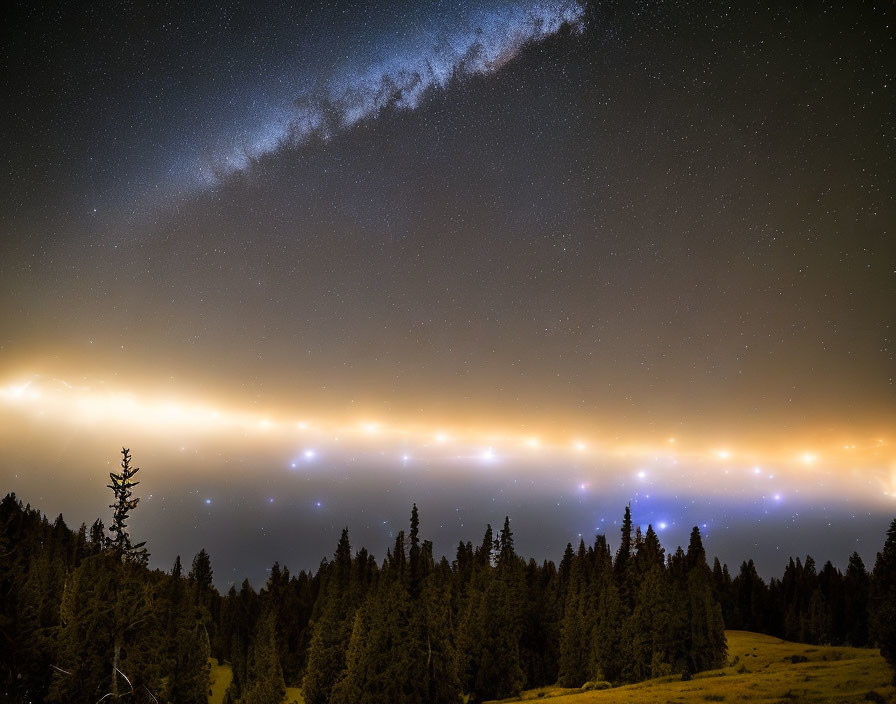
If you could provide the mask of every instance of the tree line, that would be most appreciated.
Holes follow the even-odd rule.
[[[872,603],[875,593],[873,575],[868,573],[860,556],[855,551],[849,558],[846,573],[842,572],[829,561],[818,572],[814,559],[809,555],[803,560],[790,558],[781,579],[772,578],[767,584],[758,574],[752,560],[743,562],[736,577],[731,577],[727,565],[720,565],[716,558],[713,569],[713,588],[722,609],[727,628],[760,632],[791,641],[815,644],[867,647],[874,645],[876,640],[872,626]],[[874,573],[879,579],[884,577],[885,564],[878,560]]]
[[[247,580],[222,595],[214,588],[211,561],[205,549],[196,554],[186,575],[179,556],[170,571],[150,570],[145,546],[132,543],[126,521],[139,500],[133,496],[136,472],[125,449],[120,472],[111,473],[113,519],[107,531],[102,521],[72,531],[60,516],[53,522],[9,493],[0,503],[0,689],[9,701],[94,702],[106,697],[144,702],[206,703],[211,657],[231,665],[233,677],[225,699],[230,704],[281,704],[287,684],[301,687],[307,704],[391,703],[480,701],[514,696],[522,690],[557,683],[567,687],[604,688],[664,675],[690,676],[726,664],[725,626],[763,632],[802,642],[878,646],[892,665],[896,656],[896,520],[870,575],[855,553],[844,575],[828,563],[817,573],[812,559],[789,561],[782,578],[765,583],[748,560],[734,579],[717,559],[710,569],[698,527],[693,529],[688,545],[667,555],[652,527],[636,528],[626,506],[615,555],[605,536],[567,547],[559,562],[526,560],[516,553],[509,518],[496,536],[489,525],[479,543],[460,542],[453,560],[435,558],[431,541],[421,539],[417,506],[380,563],[363,548],[354,552],[344,529],[332,559],[324,559],[316,571],[293,574],[276,562],[264,587],[257,592]]]

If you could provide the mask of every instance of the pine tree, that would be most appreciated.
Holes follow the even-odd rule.
[[[407,587],[410,580],[404,531],[397,535],[394,547],[387,555],[377,587],[356,614],[347,651],[345,672],[333,690],[332,704],[352,704],[358,700],[372,704],[398,704],[421,699],[412,695],[415,689],[426,685],[421,680],[422,673],[415,666],[422,658],[419,640],[414,638],[411,626],[412,618],[412,607]]]
[[[673,607],[669,626],[670,630],[669,637],[671,648],[669,659],[673,672],[689,677],[694,668],[691,659],[692,648],[690,622],[690,600],[688,579],[687,558],[680,545],[667,561],[667,571],[669,583],[669,593],[668,597]]]
[[[847,570],[844,577],[844,590],[846,595],[844,619],[846,626],[844,637],[846,644],[856,647],[866,647],[869,643],[869,606],[871,586],[871,581],[864,564],[858,553],[854,552],[849,559]]]
[[[421,596],[421,607],[417,611],[423,614],[425,621],[425,642],[421,642],[421,646],[425,646],[425,650],[421,651],[421,655],[425,654],[425,689],[422,700],[434,704],[456,704],[460,699],[461,693],[455,635],[451,605],[451,569],[444,557],[439,565],[427,576]],[[431,544],[428,549],[431,555]]]
[[[303,682],[303,695],[307,704],[325,704],[329,701],[333,688],[342,677],[346,667],[345,658],[355,614],[358,605],[359,593],[352,585],[352,562],[348,531],[344,528],[326,582],[322,611],[313,628],[313,633],[308,652],[307,670]]]
[[[362,686],[366,684],[369,652],[367,638],[370,629],[366,617],[369,606],[365,603],[355,614],[348,646],[346,653],[346,669],[342,677],[334,687],[330,701],[334,704],[349,704],[364,701],[365,695],[362,691]]]
[[[89,541],[91,552],[95,554],[107,546],[107,541],[104,524],[102,520],[97,518],[91,526],[89,533]]]
[[[524,676],[520,666],[519,641],[521,633],[522,577],[521,567],[514,548],[513,534],[510,528],[509,517],[506,517],[497,542],[498,553],[495,577],[486,593],[485,603],[490,606],[480,614],[488,619],[483,625],[483,652],[475,688],[477,696],[488,699],[500,699],[518,695],[524,684]]]
[[[686,559],[689,628],[687,669],[685,674],[689,675],[697,672],[722,666],[727,652],[721,608],[717,601],[713,599],[711,577],[699,529],[696,525],[692,531]]]
[[[882,551],[878,553],[872,576],[871,622],[873,635],[882,655],[894,670],[893,681],[896,685],[896,518],[889,527],[886,540]]]
[[[260,600],[247,579],[245,578],[238,593],[233,587],[229,592],[222,614],[226,614],[226,620],[228,624],[230,636],[226,644],[226,651],[231,663],[233,678],[226,694],[230,702],[237,702],[242,697],[249,685],[249,667],[250,645],[259,620]]]
[[[638,543],[638,549],[632,562],[634,583],[636,587],[634,593],[634,608],[624,627],[624,641],[627,645],[627,657],[622,677],[629,681],[638,681],[671,673],[673,645],[670,641],[672,628],[671,604],[668,599],[669,587],[664,562],[664,553],[652,526],[648,526],[647,532]]]
[[[133,481],[133,477],[137,474],[140,468],[130,468],[131,456],[128,448],[122,448],[121,473],[109,472],[111,483],[108,487],[113,490],[114,502],[109,507],[113,509],[113,519],[110,529],[112,536],[108,545],[113,549],[122,561],[135,562],[143,565],[147,564],[149,555],[144,547],[144,542],[133,544],[127,529],[127,522],[130,512],[139,504],[139,498],[132,498],[134,489],[140,482]]]
[[[165,588],[162,603],[159,608],[160,614],[159,619],[164,628],[164,654],[167,672],[174,669],[176,665],[179,640],[179,630],[182,624],[182,619],[185,609],[185,590],[180,558],[179,554],[175,560],[173,567]]]
[[[421,553],[419,539],[419,514],[416,504],[413,504],[410,522],[409,543],[409,591],[411,599],[416,599],[420,594],[422,576]]]
[[[433,563],[431,542],[425,541],[421,546],[416,535],[412,538],[411,547],[416,543],[415,560],[419,565],[415,575],[421,582],[419,598],[412,599],[409,588],[412,580],[410,560],[406,558],[404,534],[400,532],[385,562],[376,587],[356,614],[346,656],[346,671],[334,688],[331,701],[335,704],[351,704],[360,701],[370,704],[397,704],[416,702],[447,704],[459,701],[460,691],[451,625],[450,589],[452,576],[446,560],[437,569]],[[414,511],[411,524],[413,533],[416,524]]]
[[[559,657],[559,645],[562,616],[559,608],[557,572],[553,562],[545,561],[539,566],[531,557],[525,569],[525,597],[522,634],[520,640],[520,658],[526,681],[525,690],[554,683],[558,680],[557,664]],[[586,658],[590,649],[586,648]]]
[[[784,636],[787,640],[796,641],[800,640],[801,591],[800,586],[803,568],[799,557],[795,562],[791,556],[785,569],[781,583],[782,596],[785,607],[783,623],[783,629]]]
[[[281,704],[285,695],[285,686],[277,648],[274,612],[269,612],[260,619],[253,637],[249,656],[247,684],[243,696],[239,699],[240,704]]]
[[[494,544],[492,526],[488,524],[481,545],[475,549],[469,562],[469,575],[457,590],[463,595],[458,610],[458,668],[463,691],[470,693],[474,691],[482,661],[484,648],[483,630],[489,606],[486,600],[486,593],[494,577],[491,561],[491,557]],[[463,567],[466,553],[465,549],[458,547],[458,558],[459,572],[466,577],[466,571]]]
[[[814,559],[807,554],[798,582],[798,599],[795,611],[799,624],[798,641],[808,643],[817,643],[818,639],[812,629],[813,625],[811,615],[812,598],[817,588],[817,574]]]
[[[487,527],[482,544],[475,552],[473,572],[466,609],[462,617],[458,637],[459,669],[464,690],[470,695],[471,701],[509,697],[519,692],[525,682],[520,659],[520,643],[524,597],[522,565],[515,553],[509,518],[505,518],[504,526],[498,540],[494,541],[491,526]],[[492,555],[497,559],[492,567]]]
[[[210,670],[209,660],[210,654],[209,636],[204,626],[196,617],[194,609],[188,608],[181,618],[177,635],[174,665],[169,675],[168,697],[170,701],[185,704],[206,704],[208,697]]]
[[[79,565],[81,560],[90,553],[88,540],[86,523],[82,523],[76,536],[74,547],[74,552],[69,561],[75,566]]]
[[[59,621],[59,605],[64,593],[65,567],[62,557],[53,550],[54,544],[50,541],[31,560],[17,599],[17,631],[13,646],[18,652],[17,660],[23,665],[18,671],[25,681],[26,694],[23,699],[40,699],[45,694],[50,683],[51,668],[56,656],[56,639]]]
[[[731,590],[733,594],[734,604],[733,608],[734,612],[731,628],[736,628],[763,633],[766,622],[767,610],[765,594],[767,590],[765,584],[759,576],[752,559],[742,563],[739,574],[731,583]]]
[[[146,582],[143,567],[137,564],[122,562],[114,550],[86,558],[69,580],[62,608],[62,625],[59,638],[59,670],[55,674],[48,701],[64,702],[87,701],[99,690],[101,695],[109,692],[113,699],[145,686],[149,691],[159,691],[161,646],[157,641],[158,630],[153,605],[153,586]]]
[[[629,571],[629,565],[632,555],[632,523],[630,503],[625,509],[621,532],[621,541],[614,565],[618,591],[623,604],[627,610],[631,609],[633,600],[631,578]]]
[[[844,607],[842,589],[843,576],[840,572],[831,562],[827,561],[818,576],[818,581],[810,603],[810,619],[815,643],[831,645],[843,645],[845,626],[843,620]]]
[[[213,573],[210,556],[205,549],[201,549],[194,557],[187,577],[193,605],[197,613],[197,618],[201,621],[207,632],[211,642],[216,642],[216,625],[219,619],[219,601],[218,594],[213,585]]]
[[[109,564],[110,558],[106,553],[86,559],[68,580],[61,607],[62,626],[60,630],[57,666],[47,701],[54,702],[86,701],[98,691],[108,691],[108,660],[113,647],[114,635],[113,630],[105,626],[111,619],[116,597],[115,572]]]
[[[205,549],[201,549],[193,558],[192,565],[188,578],[194,587],[195,599],[197,604],[203,603],[207,594],[212,588],[213,572],[209,555]]]
[[[586,612],[587,591],[584,541],[580,543],[578,554],[573,558],[567,595],[565,601],[559,645],[559,683],[565,687],[579,687],[589,679],[590,661],[588,646],[591,636],[591,626],[590,613]]]
[[[63,599],[60,639],[60,661],[66,664],[60,669],[73,672],[67,676],[55,675],[49,698],[54,701],[74,701],[93,695],[97,688],[108,687],[107,691],[114,700],[127,691],[134,692],[142,687],[149,691],[158,691],[160,676],[160,654],[164,647],[160,641],[153,604],[154,594],[153,586],[145,577],[148,554],[142,543],[132,543],[127,527],[128,516],[140,499],[133,498],[134,476],[139,469],[131,469],[129,450],[122,448],[121,473],[109,473],[114,498],[112,532],[109,549],[84,560],[72,576],[71,590]]]
[[[593,632],[592,673],[595,680],[617,682],[621,680],[624,668],[623,629],[627,611],[620,598],[609,550],[604,541],[601,550],[596,551],[596,576],[594,586],[595,625]]]
[[[565,550],[558,569],[558,578],[562,596],[565,597],[571,574],[572,565],[575,554],[571,543],[567,543]]]

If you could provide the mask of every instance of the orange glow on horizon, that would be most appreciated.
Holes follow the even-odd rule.
[[[77,386],[63,379],[45,379],[35,374],[0,384],[0,411],[43,425],[68,425],[143,434],[149,436],[208,437],[255,442],[286,441],[303,438],[361,447],[373,445],[384,447],[412,444],[420,448],[414,452],[434,460],[449,458],[477,458],[490,464],[518,465],[566,457],[571,463],[627,460],[710,466],[729,476],[740,465],[750,468],[749,474],[766,476],[765,465],[788,471],[791,480],[837,481],[859,474],[875,480],[880,495],[896,498],[896,459],[887,439],[876,436],[862,442],[853,438],[807,447],[804,442],[771,440],[765,443],[722,444],[675,435],[609,437],[605,432],[587,438],[547,427],[533,435],[534,422],[524,434],[498,425],[447,423],[443,417],[432,425],[420,420],[410,423],[397,419],[317,416],[308,408],[272,413],[224,406],[204,400],[136,393],[126,390]]]

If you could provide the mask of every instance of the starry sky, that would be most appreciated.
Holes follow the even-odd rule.
[[[258,585],[275,559],[295,570],[313,568],[333,550],[341,527],[380,557],[417,502],[424,532],[442,555],[510,514],[522,554],[558,559],[566,543],[606,531],[615,546],[623,507],[631,501],[636,524],[653,523],[668,550],[701,525],[709,552],[734,565],[751,556],[766,577],[780,572],[791,554],[842,565],[854,549],[871,562],[896,509],[896,341],[896,118],[896,9],[891,2],[840,3],[577,2],[573,0],[333,1],[326,2],[122,3],[59,6],[17,2],[6,14],[0,105],[0,487],[75,526],[106,514],[105,478],[124,444],[142,468],[141,503],[130,525],[161,568],[206,546],[220,587],[248,576]]]

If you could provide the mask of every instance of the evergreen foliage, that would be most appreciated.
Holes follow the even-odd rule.
[[[748,559],[734,578],[717,559],[710,570],[699,528],[693,528],[687,548],[666,555],[653,528],[638,529],[627,506],[615,559],[604,535],[590,545],[567,546],[559,565],[522,560],[516,553],[509,517],[496,537],[489,525],[478,547],[460,542],[454,562],[434,560],[431,542],[421,539],[419,510],[413,505],[408,534],[400,531],[381,566],[363,548],[353,555],[344,529],[332,561],[324,560],[317,572],[293,574],[276,562],[260,593],[246,581],[220,597],[214,586],[210,555],[202,549],[194,558],[186,578],[179,556],[168,573],[147,569],[142,545],[131,544],[126,521],[136,499],[123,490],[136,486],[127,453],[114,492],[112,540],[104,539],[101,522],[72,531],[59,516],[53,523],[9,494],[0,504],[0,653],[0,683],[5,700],[65,702],[128,698],[133,701],[204,703],[208,691],[210,656],[230,664],[234,676],[225,700],[231,704],[280,704],[287,686],[302,685],[307,703],[411,703],[454,704],[515,696],[522,689],[554,684],[576,687],[599,680],[614,685],[674,674],[685,678],[725,663],[724,624],[817,643],[875,645],[893,663],[896,590],[896,520],[871,575],[854,552],[844,575],[828,561],[819,571],[811,557],[790,560],[781,578],[764,582]]]
[[[269,611],[259,619],[250,646],[247,667],[247,675],[242,697],[238,700],[240,704],[281,704],[285,695],[285,686],[278,651],[275,624],[275,615],[273,611]]]
[[[333,688],[341,678],[346,668],[346,653],[351,635],[355,614],[366,586],[357,578],[363,568],[357,561],[353,570],[348,530],[344,528],[332,564],[327,566],[323,607],[313,626],[313,633],[309,647],[307,668],[303,681],[303,695],[307,704],[325,704],[330,701]]]
[[[175,657],[170,670],[168,686],[168,699],[172,702],[181,702],[185,704],[206,704],[208,696],[210,668],[209,664],[210,650],[208,634],[203,624],[195,618],[190,618],[189,611],[182,620],[177,632]]]
[[[139,469],[130,467],[131,459],[129,449],[122,448],[121,472],[109,472],[111,483],[107,486],[113,491],[114,501],[109,507],[113,509],[113,517],[110,529],[112,536],[109,541],[109,546],[114,550],[121,560],[137,562],[144,565],[148,562],[148,555],[144,541],[133,545],[127,526],[127,521],[130,513],[137,505],[140,499],[133,496],[133,489],[140,483],[133,480]]]
[[[857,647],[863,647],[868,645],[870,641],[869,630],[869,605],[871,590],[871,579],[860,556],[855,551],[849,559],[847,570],[844,577],[842,590],[844,595],[844,606],[843,617],[844,627],[843,640],[845,644]]]
[[[896,519],[894,519],[888,530],[884,548],[877,556],[872,576],[872,629],[881,654],[894,669],[894,684],[896,684]]]

